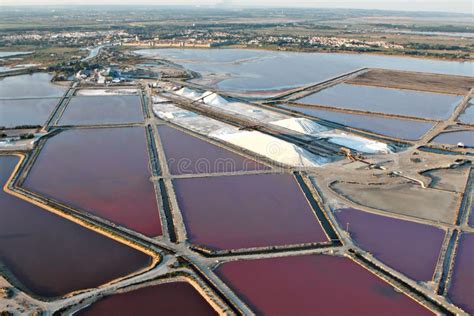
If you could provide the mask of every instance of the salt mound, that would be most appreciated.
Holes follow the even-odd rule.
[[[317,136],[323,138],[327,138],[329,142],[345,147],[361,152],[365,153],[374,154],[387,154],[391,153],[391,151],[387,144],[380,142],[375,141],[365,138],[353,135],[349,135],[344,133],[336,133],[330,132],[328,133],[323,133]]]
[[[159,107],[158,105],[154,105],[153,107],[153,111],[156,116],[162,119],[167,120],[172,120],[178,118],[185,118],[194,117],[198,115],[196,113],[187,111],[179,108],[163,109],[163,107]],[[169,104],[163,104],[165,106]]]
[[[97,96],[116,95],[138,95],[140,90],[136,89],[129,89],[125,88],[123,89],[81,89],[76,92],[76,96]]]
[[[169,102],[169,100],[168,99],[158,95],[156,96],[152,96],[152,102],[155,103]]]
[[[189,99],[196,100],[200,99],[202,97],[201,93],[198,92],[194,90],[185,87],[175,92],[176,94],[184,97]]]
[[[230,126],[228,127],[221,128],[212,132],[207,135],[210,137],[215,138],[222,139],[229,136],[229,135],[241,132],[237,128]]]
[[[224,106],[228,104],[228,101],[224,98],[217,94],[210,91],[206,91],[203,95],[203,96],[206,95],[207,96],[203,98],[203,102],[206,104],[218,107],[220,107]]]
[[[377,142],[363,137],[333,131],[329,131],[329,129],[310,120],[305,118],[291,118],[272,122],[270,124],[276,125],[304,134],[314,136],[321,138],[327,138],[327,141],[332,143],[358,151],[366,153],[379,154],[387,154],[392,152],[386,144],[381,142]]]
[[[234,128],[224,128],[211,133],[208,136],[227,142],[263,156],[280,163],[296,167],[316,167],[327,162],[328,161],[324,158],[313,154],[295,145],[266,134],[256,131],[240,131]]]
[[[329,129],[315,122],[305,118],[290,118],[281,120],[272,122],[269,123],[275,125],[304,134],[311,135],[316,135],[322,132],[328,131]]]

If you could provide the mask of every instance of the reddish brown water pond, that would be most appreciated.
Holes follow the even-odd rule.
[[[206,301],[190,284],[183,282],[173,282],[140,289],[125,293],[107,297],[79,312],[78,315],[96,316],[109,315],[171,315],[188,316],[211,315],[217,315],[216,311],[209,305]]]
[[[171,173],[177,175],[183,174],[214,173],[244,171],[270,169],[267,166],[260,164],[253,160],[244,157],[195,137],[173,128],[166,126],[159,126],[158,129],[167,159],[168,166]]]
[[[361,248],[371,253],[377,258],[393,268],[416,280],[425,281],[431,281],[445,234],[443,230],[430,226],[367,213],[353,209],[344,209],[336,212],[335,214],[342,227],[345,229],[349,228],[351,236]]]
[[[473,299],[474,287],[474,273],[473,269],[474,265],[474,234],[464,233],[461,237],[456,256],[454,270],[451,283],[448,294],[452,301],[470,314],[474,314],[474,303]]]
[[[95,287],[119,277],[124,276],[147,266],[150,262],[150,258],[145,254],[92,231],[6,193],[2,190],[0,194],[0,263],[6,267],[25,288],[39,296],[48,297],[60,296],[73,291]],[[0,156],[0,184],[2,188],[20,159],[13,156]]]
[[[93,96],[73,97],[69,103],[60,121],[60,125],[91,125],[108,124],[131,123],[143,122],[143,115],[140,97],[133,95],[123,95],[121,96]]]
[[[217,269],[217,273],[236,293],[246,303],[258,314],[275,315],[433,315],[431,312],[408,297],[396,291],[389,285],[359,265],[346,258],[340,257],[310,255],[245,261],[237,261],[226,263]]]
[[[162,233],[154,188],[150,180],[149,161],[145,133],[143,128],[139,127],[132,128],[78,129],[64,131],[47,141],[24,184],[26,188],[106,219],[149,236],[156,236]]]
[[[182,212],[190,241],[196,244],[203,245],[215,249],[232,249],[327,241],[325,234],[311,208],[293,176],[287,175],[273,175],[230,176],[201,178],[179,179],[174,181],[176,194],[179,206]]]

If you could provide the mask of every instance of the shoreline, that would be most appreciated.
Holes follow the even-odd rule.
[[[420,56],[396,53],[370,52],[361,52],[341,50],[313,50],[313,51],[301,49],[286,49],[284,50],[276,48],[260,47],[249,47],[245,45],[232,45],[230,46],[208,47],[160,47],[146,46],[148,47],[140,46],[132,46],[126,47],[131,50],[160,49],[166,50],[167,49],[192,50],[211,50],[228,49],[251,50],[263,51],[280,52],[305,53],[312,54],[310,53],[335,54],[362,55],[373,55],[387,57],[395,57],[419,59],[441,61],[462,62],[460,63],[469,62],[474,62],[474,57],[469,59],[455,58],[444,58],[432,56]]]

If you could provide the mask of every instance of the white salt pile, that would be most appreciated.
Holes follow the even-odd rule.
[[[185,87],[181,89],[174,92],[176,93],[176,94],[189,99],[196,100],[200,99],[202,96],[202,94],[194,90]]]
[[[375,141],[359,136],[351,135],[344,133],[328,132],[319,134],[318,137],[325,138],[330,142],[335,144],[355,150],[360,152],[372,154],[388,154],[392,152],[386,143],[379,142]]]
[[[139,91],[138,89],[81,89],[76,92],[77,97],[78,96],[98,96],[117,95],[138,95]]]
[[[227,142],[263,156],[280,163],[296,167],[317,167],[328,162],[325,158],[313,154],[295,145],[266,134],[256,131],[240,131],[235,128],[231,127],[229,128],[221,129],[211,133],[207,136]]]
[[[182,88],[175,93],[192,100],[199,100],[208,106],[217,108],[251,118],[258,122],[267,123],[300,133],[306,135],[324,139],[331,143],[365,153],[374,154],[384,154],[392,152],[386,144],[354,135],[346,134],[336,130],[332,130],[313,121],[305,118],[298,118],[292,117],[271,111],[262,109],[250,104],[237,102],[230,102],[216,93],[209,91],[202,93],[192,89],[186,88]],[[316,166],[326,162],[324,159],[309,152],[297,146],[274,137],[255,131],[241,131],[234,128],[230,130],[228,129],[211,130],[210,136],[228,142],[279,162],[290,165],[303,167],[312,166]],[[198,123],[203,124],[202,119]],[[187,124],[191,124],[188,120]]]
[[[152,102],[155,103],[169,102],[170,101],[166,98],[158,95],[154,96],[152,96]]]
[[[193,131],[202,135],[207,136],[209,133],[225,127],[230,126],[227,124],[193,112],[182,109],[170,103],[159,103],[153,105],[153,110],[156,116]]]
[[[153,107],[153,111],[156,116],[162,119],[167,120],[171,120],[178,118],[184,118],[193,117],[197,116],[197,114],[193,112],[192,112],[182,109],[176,107],[171,104],[166,104],[160,103],[162,104],[154,104]]]
[[[371,154],[387,154],[391,152],[387,144],[375,141],[362,137],[348,134],[329,129],[311,120],[304,118],[291,118],[273,122],[269,124],[277,125],[303,134],[325,139],[329,142],[358,151]]]
[[[325,158],[315,155],[295,145],[266,134],[256,131],[242,131],[235,127],[219,121],[177,107],[171,103],[158,103],[153,105],[153,110],[156,116],[206,136],[230,143],[234,145],[268,158],[277,162],[295,167],[316,167],[328,162]]]
[[[290,118],[281,120],[272,122],[269,123],[275,125],[304,134],[309,135],[316,135],[322,132],[328,131],[329,129],[321,125],[320,125],[313,121],[305,118]]]
[[[209,91],[208,91],[203,94],[203,96],[205,96],[202,101],[206,104],[219,107],[224,106],[228,104],[228,101],[224,98],[217,94]]]

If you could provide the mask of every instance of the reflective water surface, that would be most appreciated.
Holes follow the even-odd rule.
[[[131,128],[111,128],[66,130],[48,140],[38,157],[24,184],[26,188],[116,223],[150,236],[156,236],[161,234],[161,226],[154,188],[150,180],[149,161],[145,134],[143,128],[139,127]]]
[[[217,269],[217,273],[257,314],[276,315],[434,315],[430,311],[404,295],[394,290],[394,288],[349,259],[340,257],[317,255],[309,255],[244,261],[236,261],[223,264]]]
[[[78,312],[77,315],[97,316],[114,315],[173,315],[186,316],[217,315],[216,311],[209,305],[206,301],[190,284],[183,282],[174,282],[143,288],[125,293],[109,296],[102,299],[88,307]]]
[[[205,73],[231,74],[231,78],[221,81],[217,86],[223,90],[242,91],[277,89],[293,87],[318,82],[364,67],[368,67],[458,75],[472,76],[472,62],[452,62],[426,59],[360,54],[314,53],[280,52],[257,50],[223,49],[144,49],[137,52],[146,56],[158,56],[169,58],[194,71]]]
[[[474,125],[474,100],[472,99],[471,99],[468,105],[462,114],[459,116],[458,121],[460,121],[462,123],[467,124]]]
[[[25,55],[30,54],[33,52],[29,52],[13,51],[8,51],[4,52],[0,52],[0,58],[4,58],[14,56]]]
[[[36,73],[29,75],[23,75],[0,78],[0,98],[20,98],[43,97],[61,97],[67,89],[67,87],[56,85],[50,82],[53,76],[47,73]]]
[[[371,253],[377,258],[386,264],[399,271],[416,280],[423,281],[427,281],[431,280],[434,272],[445,234],[443,230],[430,226],[382,216],[368,213],[353,209],[345,209],[336,211],[335,215],[343,228],[349,231],[351,236],[361,248]]]
[[[471,203],[470,212],[469,225],[472,227],[474,227],[474,191],[471,195]]]
[[[314,242],[327,241],[325,234],[311,208],[293,177],[288,175],[249,175],[247,176],[232,176],[180,179],[174,181],[176,196],[186,226],[189,239],[193,243],[206,246],[215,249],[233,249]]]
[[[142,122],[144,118],[140,98],[139,96],[127,95],[121,96],[99,96],[73,97],[67,107],[59,122],[62,125],[93,125],[106,124],[135,123]]]
[[[73,291],[95,287],[145,267],[150,263],[150,259],[147,255],[74,223],[18,198],[8,194],[1,190],[0,195],[0,263],[5,266],[26,289],[39,296],[48,297],[60,296]],[[3,187],[19,160],[18,156],[0,156],[0,186]]]
[[[473,271],[474,263],[474,234],[464,233],[460,238],[460,242],[456,253],[454,270],[450,287],[448,293],[449,296],[454,303],[458,305],[470,314],[474,314],[474,303],[473,299],[474,287],[474,275]]]
[[[44,125],[49,116],[59,102],[60,98],[47,98],[45,99],[35,99],[5,100],[7,99],[0,100],[0,126],[9,127],[13,127],[23,125]]]
[[[439,134],[439,135],[432,140],[433,142],[447,144],[455,145],[461,142],[466,146],[470,147],[474,147],[474,131],[458,131],[456,132],[447,132]]]
[[[457,96],[433,93],[391,89],[385,88],[353,85],[347,84],[340,84],[326,89],[298,100],[299,103],[321,105],[329,106],[344,109],[349,109],[392,114],[433,119],[447,119],[462,99],[462,96]]]

